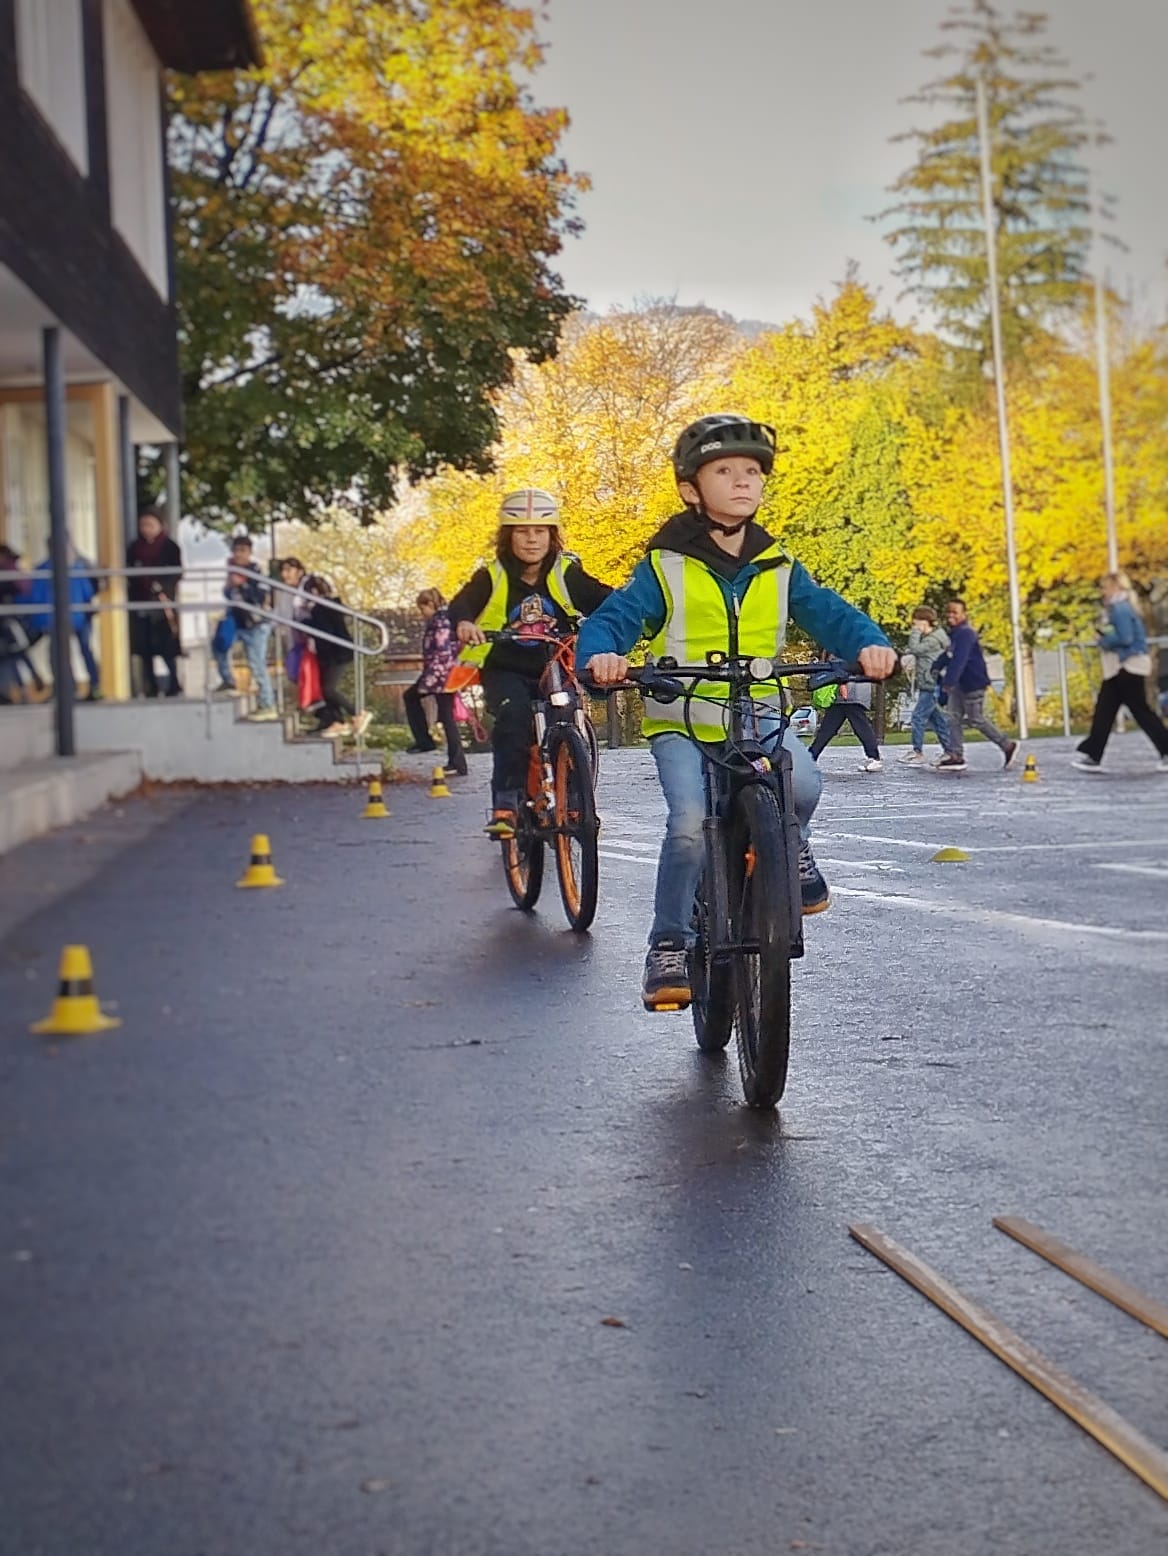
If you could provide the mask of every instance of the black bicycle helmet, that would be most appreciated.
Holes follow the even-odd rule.
[[[672,457],[673,468],[678,481],[692,481],[700,468],[714,459],[730,455],[756,458],[765,474],[771,473],[775,457],[776,435],[774,428],[735,414],[714,414],[703,417],[686,427],[677,439]]]

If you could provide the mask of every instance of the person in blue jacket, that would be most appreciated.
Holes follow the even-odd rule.
[[[96,701],[100,698],[98,666],[92,649],[92,614],[83,608],[91,603],[97,592],[96,580],[84,575],[93,564],[79,555],[71,539],[66,543],[69,566],[69,598],[72,608],[70,622],[86,671],[88,686],[86,701]],[[47,633],[51,630],[53,589],[51,560],[47,559],[38,564],[29,588],[28,601],[48,607],[45,613],[28,616],[29,625],[38,632]]]
[[[964,752],[964,730],[966,726],[976,729],[1002,751],[1004,768],[1010,768],[1017,754],[1019,744],[999,730],[984,712],[985,693],[991,684],[978,634],[968,619],[965,601],[953,598],[946,606],[946,619],[950,637],[950,648],[936,659],[934,668],[938,681],[938,701],[945,709],[949,735],[944,754],[934,765],[938,771],[964,771],[967,765]]]
[[[837,657],[859,663],[864,674],[883,680],[897,669],[897,656],[877,624],[833,591],[817,585],[754,519],[775,458],[775,429],[736,414],[706,415],[683,430],[671,459],[684,508],[656,532],[627,584],[609,596],[581,625],[576,661],[599,686],[617,684],[627,676],[627,654],[640,637],[648,636],[652,653],[686,663],[701,662],[710,650],[778,658],[790,620]],[[694,895],[702,867],[704,806],[701,753],[686,736],[680,705],[646,702],[644,724],[669,812],[660,854],[641,999],[647,1009],[683,1009],[692,1001],[687,963]],[[809,846],[809,825],[823,788],[821,774],[802,743],[789,728],[783,740],[792,755],[795,807],[802,830],[800,878],[804,914],[818,913],[830,906],[830,893]],[[723,725],[717,716],[698,732],[713,743],[723,738]]]
[[[1153,713],[1146,698],[1146,680],[1152,669],[1146,630],[1128,577],[1123,571],[1105,574],[1101,581],[1104,616],[1097,642],[1102,654],[1102,681],[1088,735],[1078,746],[1071,765],[1090,771],[1100,770],[1104,751],[1120,708],[1125,707],[1159,752],[1159,771],[1168,772],[1168,727]]]

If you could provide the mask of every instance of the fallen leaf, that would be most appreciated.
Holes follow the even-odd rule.
[[[360,1483],[360,1490],[367,1494],[375,1494],[384,1491],[389,1487],[390,1483],[387,1479],[379,1478],[370,1478]]]
[[[599,1321],[603,1326],[622,1329],[627,1327],[625,1321],[615,1316],[606,1316]]]

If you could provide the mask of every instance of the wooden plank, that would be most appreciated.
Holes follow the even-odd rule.
[[[1128,1283],[1024,1218],[1011,1216],[993,1217],[993,1225],[1163,1336],[1168,1338],[1168,1305],[1144,1294]]]
[[[945,1312],[1112,1453],[1168,1502],[1168,1454],[1075,1380],[1026,1343],[994,1315],[969,1298],[919,1258],[867,1224],[848,1227],[850,1235]]]

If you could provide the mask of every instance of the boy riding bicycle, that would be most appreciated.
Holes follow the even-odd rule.
[[[667,655],[682,663],[703,662],[708,651],[779,658],[790,620],[841,660],[858,661],[865,675],[882,680],[897,670],[897,656],[878,626],[834,591],[817,585],[754,520],[775,455],[775,430],[738,415],[710,415],[690,424],[678,439],[671,459],[685,511],[668,520],[654,535],[627,585],[613,593],[581,626],[576,660],[600,686],[621,683],[628,673],[627,652],[645,635],[655,656]],[[695,892],[702,867],[704,806],[701,753],[687,736],[680,706],[646,701],[644,723],[669,812],[657,872],[654,908],[642,989],[645,1008],[686,1008],[691,998],[686,952],[694,937],[691,923]],[[830,893],[809,846],[809,825],[821,793],[822,777],[804,746],[789,727],[782,739],[792,755],[794,803],[802,835],[799,869],[804,915],[830,907]],[[708,726],[701,738],[717,742],[721,732]]]

